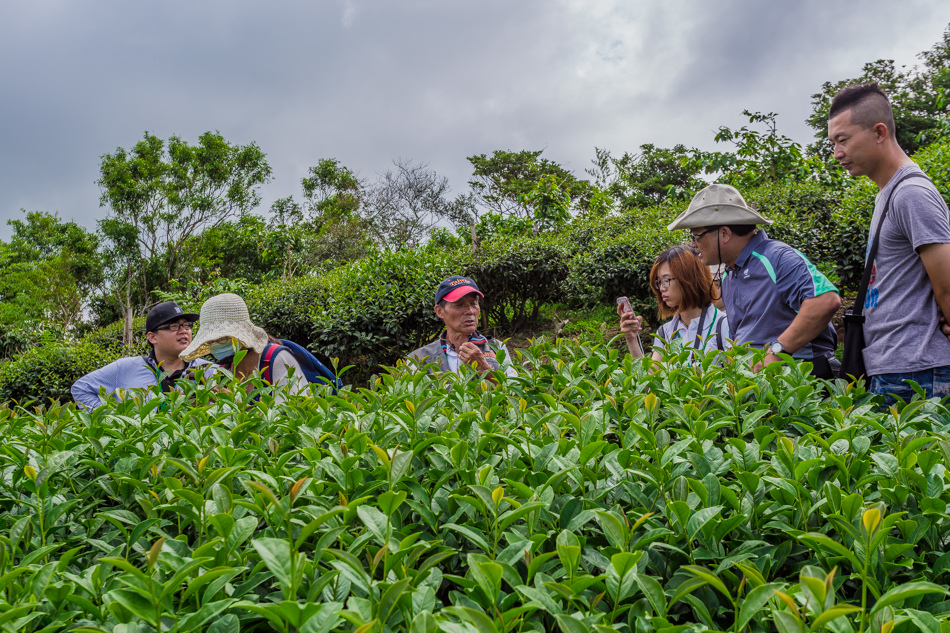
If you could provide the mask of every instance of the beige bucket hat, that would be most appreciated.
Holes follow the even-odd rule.
[[[686,229],[713,226],[761,224],[769,224],[773,222],[765,218],[747,204],[741,194],[732,186],[720,184],[712,184],[697,192],[692,199],[687,209],[668,226],[668,230]]]
[[[240,296],[232,293],[224,293],[210,298],[201,306],[199,318],[199,330],[192,342],[179,356],[188,362],[209,353],[209,344],[225,337],[236,339],[245,347],[252,349],[258,353],[262,353],[267,345],[268,337],[265,331],[251,322],[246,304]]]

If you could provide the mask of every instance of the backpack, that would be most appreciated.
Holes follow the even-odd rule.
[[[315,357],[309,350],[298,344],[288,340],[281,339],[280,344],[268,343],[261,357],[261,370],[263,379],[269,383],[271,382],[271,370],[274,359],[280,351],[285,350],[289,351],[300,366],[306,379],[311,383],[322,383],[331,385],[334,395],[343,385],[342,381],[328,368]]]

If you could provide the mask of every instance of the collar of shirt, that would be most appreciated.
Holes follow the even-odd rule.
[[[457,354],[454,344],[449,343],[445,337],[447,331],[443,331],[440,337],[440,342],[443,352]],[[481,345],[487,343],[487,338],[482,335],[476,330],[471,336],[470,334],[468,341],[478,345]]]
[[[699,324],[702,319],[702,314],[693,319],[688,326],[683,323],[678,313],[672,318],[670,338],[681,337],[691,345],[695,339]],[[716,319],[714,315],[719,311],[714,305],[709,305],[704,312],[706,316],[704,327],[706,332],[701,333],[704,342],[710,335]]]
[[[731,270],[735,274],[741,269],[745,267],[754,250],[761,247],[764,242],[769,239],[764,229],[758,229],[757,232],[745,246],[742,250],[734,265]]]

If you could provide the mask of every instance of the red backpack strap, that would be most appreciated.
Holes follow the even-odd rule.
[[[260,365],[263,379],[267,382],[271,384],[271,369],[273,360],[279,350],[283,348],[283,346],[273,343],[268,343],[261,357]]]

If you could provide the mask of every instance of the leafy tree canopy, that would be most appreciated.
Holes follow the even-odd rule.
[[[920,148],[933,140],[931,132],[950,111],[950,33],[949,25],[941,38],[929,51],[922,52],[917,57],[923,61],[923,66],[897,69],[894,60],[881,59],[865,64],[859,76],[832,82],[823,83],[820,91],[812,95],[812,113],[806,120],[807,124],[815,130],[815,142],[808,147],[810,153],[817,153],[827,160],[831,155],[827,140],[827,120],[831,101],[835,94],[847,85],[876,81],[890,97],[894,113],[897,137],[900,146],[911,155]]]
[[[643,208],[655,205],[670,199],[687,199],[697,190],[707,184],[697,177],[697,167],[686,161],[690,154],[686,147],[679,144],[670,149],[657,147],[651,144],[640,145],[640,152],[633,154],[626,152],[621,157],[614,157],[605,149],[595,148],[596,157],[592,162],[594,166],[586,170],[598,187],[608,193],[617,203],[621,209]]]
[[[490,156],[483,154],[467,157],[473,168],[473,176],[469,183],[478,204],[484,208],[498,212],[505,216],[531,217],[532,211],[524,202],[544,176],[552,177],[558,188],[568,194],[572,202],[579,203],[589,194],[590,184],[585,180],[578,180],[573,174],[556,163],[540,157],[543,151],[523,150],[519,152],[497,150]]]
[[[79,321],[86,300],[94,288],[101,282],[103,273],[98,236],[73,222],[65,222],[56,214],[35,211],[26,213],[25,219],[8,221],[14,232],[9,243],[0,242],[0,318],[6,326],[49,323],[66,330]]]

